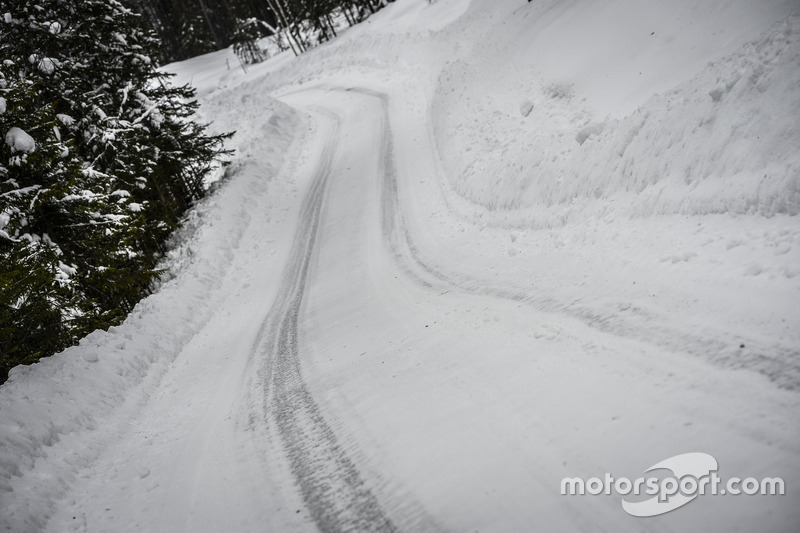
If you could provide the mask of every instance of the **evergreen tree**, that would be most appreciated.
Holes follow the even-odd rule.
[[[254,64],[259,63],[267,59],[267,53],[259,47],[258,41],[265,33],[265,25],[256,18],[252,17],[247,19],[239,19],[232,37],[233,47],[234,52],[240,60],[245,64]]]
[[[94,217],[84,217],[92,203],[90,194],[69,199],[68,195],[81,180],[80,162],[66,144],[57,138],[58,125],[52,106],[39,106],[36,97],[37,88],[31,80],[5,77],[4,73],[14,66],[6,63],[0,72],[0,86],[3,92],[0,119],[0,132],[4,133],[0,153],[0,321],[0,382],[13,362],[34,362],[39,357],[64,348],[70,343],[68,322],[80,313],[72,276],[74,270],[53,238],[56,219],[64,217],[69,208],[76,208],[71,224],[90,223]]]
[[[158,32],[165,44],[160,58],[167,61],[179,60],[226,47],[236,39],[237,21],[255,18],[284,33],[275,37],[278,42],[284,43],[296,53],[301,53],[314,44],[336,37],[335,20],[343,18],[352,27],[394,0],[121,0],[126,4],[145,15],[152,28]]]
[[[3,100],[0,129],[5,141],[0,150],[0,328],[0,382],[13,364],[32,361],[68,346],[90,331],[119,323],[145,293],[157,273],[154,269],[164,242],[187,208],[204,194],[203,179],[221,153],[223,137],[206,135],[204,127],[191,119],[196,106],[191,88],[170,86],[151,58],[158,54],[156,38],[143,29],[140,18],[114,0],[7,0],[0,26],[0,96]]]
[[[207,25],[206,20],[201,13],[190,11],[182,11],[180,27],[178,33],[178,50],[181,58],[193,57],[217,50],[221,47]]]

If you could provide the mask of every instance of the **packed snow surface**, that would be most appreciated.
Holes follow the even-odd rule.
[[[234,161],[188,218],[164,264],[168,271],[156,293],[141,302],[121,326],[92,334],[75,347],[30,367],[17,367],[0,390],[0,530],[19,531],[725,531],[797,531],[800,513],[793,495],[800,483],[800,6],[796,1],[580,0],[399,0],[358,26],[298,59],[283,53],[244,72],[229,49],[164,67],[199,88],[202,116],[218,131],[236,130]],[[705,495],[667,514],[639,519],[623,511],[621,494],[562,496],[563,477],[637,477],[666,458],[698,451],[717,459],[721,479],[781,477],[787,495]],[[10,146],[27,153],[23,135],[14,133]]]

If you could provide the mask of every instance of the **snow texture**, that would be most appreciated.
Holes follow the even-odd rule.
[[[74,347],[30,367],[17,367],[0,390],[0,528],[18,531],[285,531],[396,529],[408,531],[528,531],[533,523],[564,531],[796,531],[800,512],[789,492],[800,483],[800,225],[800,15],[795,1],[666,1],[399,0],[358,26],[299,58],[282,53],[243,72],[229,49],[164,67],[198,88],[203,116],[219,131],[235,129],[236,160],[213,185],[215,192],[191,213],[166,260],[163,282],[119,327],[93,333]],[[721,476],[781,476],[787,496],[701,496],[686,507],[656,518],[630,518],[614,496],[561,497],[559,483],[565,476],[640,476],[648,466],[688,450],[709,453],[719,461]],[[15,151],[35,148],[19,132],[5,140]]]
[[[22,129],[17,127],[12,127],[6,134],[5,139],[6,145],[11,149],[12,153],[16,152],[31,153],[35,151],[36,145],[34,139]]]

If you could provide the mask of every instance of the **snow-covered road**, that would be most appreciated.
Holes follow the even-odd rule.
[[[375,17],[373,26],[291,62],[285,56],[257,69],[252,77],[221,70],[211,74],[206,62],[182,67],[212,81],[201,81],[204,111],[221,129],[236,129],[238,155],[226,177],[195,218],[171,258],[171,276],[121,327],[94,334],[79,345],[30,369],[17,369],[0,391],[0,524],[13,531],[795,531],[800,515],[792,490],[800,484],[800,233],[793,198],[775,183],[761,180],[759,208],[737,213],[726,201],[749,189],[722,190],[716,197],[732,212],[695,209],[715,195],[713,175],[700,186],[647,175],[654,183],[632,193],[628,181],[630,168],[712,167],[717,156],[728,171],[747,177],[756,149],[738,161],[727,145],[751,146],[739,123],[731,127],[736,142],[713,144],[721,133],[674,162],[672,133],[679,137],[690,118],[649,105],[647,113],[606,120],[590,140],[574,141],[588,122],[582,99],[553,95],[552,84],[529,103],[536,133],[521,139],[542,153],[522,154],[524,144],[515,135],[524,135],[531,122],[519,114],[516,94],[506,100],[483,91],[462,58],[464,31],[487,32],[474,60],[498,81],[509,75],[504,60],[508,26],[525,28],[526,9],[511,2],[399,2]],[[722,478],[782,476],[787,496],[704,496],[679,510],[650,518],[634,518],[623,511],[620,495],[565,496],[559,493],[563,477],[633,478],[667,457],[695,451],[713,455]],[[731,123],[730,111],[705,108],[709,98],[701,77],[676,92],[675,102],[699,93],[696,111],[703,125]],[[772,100],[757,99],[796,74],[791,61],[766,61],[779,74],[741,95],[760,114]],[[796,51],[795,21],[764,42]],[[577,15],[560,22],[558,8],[540,19],[565,32]],[[788,207],[763,215],[777,194]],[[562,178],[577,192],[562,201]],[[521,201],[517,209],[499,207],[506,197]],[[479,7],[495,6],[489,25]],[[628,0],[616,0],[613,8],[628,10]],[[515,85],[498,83],[497,95]]]

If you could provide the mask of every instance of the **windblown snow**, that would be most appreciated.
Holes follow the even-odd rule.
[[[0,529],[8,531],[642,531],[797,531],[800,515],[794,496],[800,475],[800,7],[794,0],[651,1],[621,0],[398,0],[366,22],[300,57],[281,54],[244,72],[229,49],[164,67],[199,88],[202,115],[218,132],[234,130],[235,161],[213,185],[214,192],[193,210],[165,260],[166,276],[121,326],[89,335],[79,345],[29,367],[17,367],[0,390]],[[671,513],[642,519],[625,514],[619,494],[570,496],[559,493],[563,477],[639,476],[662,459],[699,451],[717,458],[720,477],[783,478],[787,495],[703,495]],[[16,151],[33,153],[32,139],[22,129],[4,140]]]

